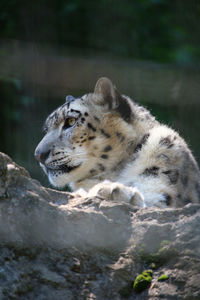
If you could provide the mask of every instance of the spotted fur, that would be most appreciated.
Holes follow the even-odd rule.
[[[159,123],[146,109],[136,104],[128,97],[120,94],[108,78],[100,78],[97,83],[94,92],[79,98],[67,95],[65,103],[49,115],[45,123],[45,136],[36,148],[35,155],[52,185],[59,188],[69,184],[73,190],[83,188],[90,193],[100,196],[106,194],[108,199],[127,201],[140,206],[155,206],[164,207],[173,206],[178,207],[190,202],[199,202],[200,194],[200,173],[196,161],[182,138],[172,129]]]

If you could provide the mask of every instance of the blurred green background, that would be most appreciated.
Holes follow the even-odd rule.
[[[48,186],[46,179],[33,157],[34,149],[42,136],[41,127],[47,115],[59,105],[63,103],[67,94],[79,96],[93,89],[96,81],[100,76],[107,76],[111,78],[121,92],[130,96],[135,100],[146,106],[161,121],[173,127],[180,132],[193,150],[196,159],[200,162],[200,142],[199,138],[200,126],[199,118],[200,104],[200,2],[192,0],[169,1],[165,0],[101,0],[97,1],[87,0],[50,0],[32,1],[0,0],[0,101],[1,105],[0,114],[0,150],[8,154],[18,163],[28,169],[32,176]]]

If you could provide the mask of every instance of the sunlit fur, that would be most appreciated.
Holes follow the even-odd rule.
[[[51,114],[47,119],[44,126],[46,133],[36,150],[35,154],[49,152],[45,162],[41,162],[41,166],[47,175],[52,185],[59,188],[69,184],[74,191],[80,188],[89,191],[93,186],[93,191],[100,196],[104,190],[114,200],[128,201],[140,206],[157,206],[161,207],[174,206],[181,206],[189,202],[198,202],[200,194],[199,171],[197,164],[183,139],[172,129],[156,121],[149,111],[133,102],[130,98],[119,94],[109,79],[102,78],[97,82],[94,92],[64,104]],[[67,118],[72,117],[77,119],[74,125],[66,129],[64,125]],[[109,184],[103,180],[114,182]]]

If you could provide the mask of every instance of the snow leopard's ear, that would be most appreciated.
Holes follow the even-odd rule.
[[[97,82],[94,90],[94,94],[98,97],[95,97],[95,100],[96,104],[102,105],[106,107],[110,110],[111,109],[115,109],[118,105],[117,96],[116,94],[117,92],[115,87],[111,81],[111,80],[105,77],[101,77]]]
[[[107,110],[114,110],[118,112],[125,121],[130,122],[133,116],[133,113],[131,108],[129,102],[126,97],[122,96],[118,91],[111,81],[111,80],[105,77],[101,77],[97,82],[94,91],[95,97],[94,102],[99,105],[103,106]]]

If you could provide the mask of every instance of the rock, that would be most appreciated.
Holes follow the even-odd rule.
[[[152,208],[138,209],[130,204],[104,200],[97,198],[73,198],[70,193],[57,191],[43,187],[35,180],[31,179],[27,171],[15,163],[5,154],[0,153],[0,277],[0,299],[36,299],[40,300],[93,299],[136,299],[140,300],[147,299],[153,300],[157,299],[200,299],[200,205],[187,205],[183,208],[173,209],[164,209]],[[133,284],[138,275],[147,269],[153,269],[152,281],[142,293],[136,293],[133,288]],[[165,273],[167,280],[158,280]]]

